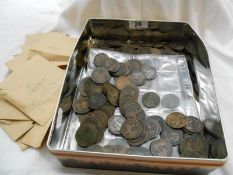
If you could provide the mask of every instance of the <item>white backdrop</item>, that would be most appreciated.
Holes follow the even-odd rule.
[[[170,0],[87,0],[48,0],[44,1],[36,0],[0,0],[0,81],[4,76],[7,69],[3,64],[14,54],[18,53],[24,41],[25,34],[50,31],[50,30],[65,32],[74,36],[78,36],[88,18],[130,18],[152,20],[185,21],[189,23],[203,40],[207,48],[210,59],[219,105],[228,143],[230,156],[225,166],[210,173],[210,175],[231,174],[231,168],[233,165],[233,158],[231,157],[233,150],[233,135],[231,131],[233,124],[232,110],[233,104],[233,28],[233,1],[229,0]],[[25,174],[29,175],[68,174],[109,174],[113,175],[136,174],[140,175],[143,173],[134,173],[110,171],[65,168],[48,152],[45,146],[39,150],[29,149],[22,152],[16,144],[0,129],[0,174],[18,175]]]

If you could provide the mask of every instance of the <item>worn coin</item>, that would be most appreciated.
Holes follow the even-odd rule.
[[[99,145],[97,144],[93,144],[95,145],[88,146],[86,149],[87,151],[94,152],[103,152],[103,148]]]
[[[115,135],[120,135],[121,133],[121,129],[122,125],[125,121],[125,118],[123,116],[119,115],[115,115],[115,116],[110,117],[108,121],[108,128],[111,133]]]
[[[122,135],[126,138],[129,139],[137,138],[141,133],[143,129],[141,124],[139,120],[131,119],[126,120],[122,125],[121,130]]]
[[[149,137],[150,139],[155,138],[160,134],[161,130],[160,124],[156,121],[152,118],[154,117],[148,117],[145,122],[146,131],[149,133]]]
[[[167,125],[164,119],[160,116],[156,115],[153,115],[149,117],[152,121],[152,119],[158,122],[161,128],[161,132],[165,131],[163,130],[167,128]]]
[[[96,94],[91,95],[93,96],[88,97],[88,107],[91,109],[97,109],[101,107],[105,104],[106,100],[106,98],[104,94],[102,93],[98,93]]]
[[[207,131],[211,134],[217,138],[223,138],[224,136],[223,137],[223,132],[221,122],[214,119],[208,118],[204,120],[204,125]]]
[[[156,69],[155,68],[151,66],[146,66],[148,67],[144,67],[142,70],[142,71],[145,76],[146,80],[151,80],[155,79],[156,75]]]
[[[103,66],[110,72],[117,72],[120,68],[120,63],[118,61],[111,58],[107,58],[109,59],[105,59]]]
[[[110,153],[111,153],[126,154],[127,150],[128,147],[127,147],[123,145],[107,145],[103,147],[103,152]]]
[[[184,128],[182,127],[186,126],[187,122],[187,117],[183,114],[179,112],[173,112],[169,114],[166,118],[166,122],[170,127],[175,128]]]
[[[184,44],[182,42],[178,41],[171,41],[170,43],[169,41],[169,46],[173,49],[177,51],[182,51],[184,48]]]
[[[107,114],[102,111],[94,111],[90,113],[88,113],[88,114],[93,117],[97,118],[100,122],[102,128],[106,128],[108,124],[108,118]]]
[[[162,132],[161,137],[162,138],[163,138],[167,140],[173,145],[176,146],[174,145],[179,145],[183,138],[183,131],[181,130],[173,129],[168,127]]]
[[[146,80],[145,75],[141,72],[134,71],[134,73],[133,71],[130,75],[130,78],[132,81],[133,82],[138,86],[140,86],[144,85]]]
[[[142,65],[140,61],[136,59],[131,59],[126,62],[128,63],[132,66],[131,67],[132,72],[139,71],[143,70],[142,69]]]
[[[85,85],[85,89],[87,96],[90,96],[97,93],[101,93],[102,91],[102,84],[98,84],[91,80],[91,81],[86,82]]]
[[[211,144],[210,148],[210,152],[211,154],[214,158],[223,159],[227,157],[227,152],[225,143],[223,139],[219,139],[214,142],[216,143]]]
[[[126,106],[126,104],[122,107],[124,107],[123,110],[124,114],[125,114],[124,116],[128,119],[136,119],[141,120],[145,119],[145,114],[144,110],[143,110],[138,102],[133,102],[135,103],[128,103]]]
[[[160,156],[169,157],[171,156],[173,151],[171,143],[165,139],[161,138],[162,139],[155,140],[152,142],[151,142],[150,146],[150,150],[153,156]]]
[[[99,53],[94,57],[94,61],[93,61],[95,66],[98,67],[102,67],[106,59],[109,59],[108,55],[107,55],[104,53]]]
[[[149,149],[142,147],[128,147],[127,151],[126,152],[127,154],[134,155],[149,156],[151,156],[152,155]]]
[[[75,100],[72,106],[73,107],[73,111],[79,114],[84,114],[90,111],[89,107],[88,106],[88,99],[90,98],[81,96],[76,100]]]
[[[71,96],[67,96],[69,97],[63,97],[61,100],[59,105],[62,109],[62,110],[64,113],[69,111],[71,109],[72,103]]]
[[[124,76],[127,76],[131,73],[132,69],[130,64],[128,63],[124,63],[125,71]]]
[[[127,87],[127,86],[131,87],[135,87],[136,86],[130,78],[129,76],[121,76],[115,79],[115,85],[117,89],[121,90]]]
[[[104,83],[103,88],[102,88],[104,93],[106,94],[109,101],[112,105],[117,106],[119,105],[119,99],[120,91],[114,86],[110,83]]]
[[[85,123],[87,124],[82,124],[78,129],[76,132],[75,137],[77,142],[79,146],[86,147],[91,145],[95,143],[97,139],[97,137],[96,132],[97,134],[96,128],[93,124],[89,123]]]
[[[102,111],[106,113],[109,119],[112,115],[113,117],[113,115],[115,111],[115,107],[107,100],[104,105],[100,108],[99,107],[98,111]]]
[[[203,130],[204,126],[201,120],[197,118],[192,116],[188,116],[187,118],[187,122],[184,128],[186,130],[192,133],[201,133]]]
[[[112,75],[116,77],[123,76],[125,74],[126,70],[124,63],[119,63],[120,67],[119,67],[118,71],[114,72]]]
[[[98,67],[96,68],[95,68],[91,74],[91,77],[94,82],[99,83],[104,83],[108,81],[109,81],[110,77],[109,73],[106,68],[102,67]]]
[[[87,86],[84,84],[88,84],[88,81],[92,81],[91,77],[86,77],[82,79],[79,84],[78,89],[81,95],[83,96],[87,96],[86,89]]]
[[[153,108],[157,107],[160,103],[160,99],[159,95],[153,92],[149,92],[145,93],[142,97],[142,101],[143,105],[149,108]]]
[[[180,101],[179,97],[175,96],[177,95],[171,94],[167,94],[163,96],[161,100],[161,105],[166,108],[170,109],[174,109],[176,108],[180,105]]]
[[[181,156],[186,157],[192,157],[203,158],[207,158],[208,156],[208,147],[207,142],[204,136],[191,136],[193,137],[189,137],[182,140],[180,144],[180,148]]]

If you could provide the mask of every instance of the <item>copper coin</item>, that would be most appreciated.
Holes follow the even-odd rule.
[[[143,105],[149,108],[154,108],[158,106],[159,106],[160,102],[160,98],[159,95],[153,92],[149,92],[145,93],[142,97],[142,101]]]
[[[103,88],[103,92],[106,94],[109,101],[112,105],[117,106],[119,105],[119,98],[120,92],[116,87],[109,83],[104,83]]]
[[[206,129],[208,132],[209,133],[216,137],[217,138],[223,138],[224,136],[223,137],[223,132],[221,122],[216,120],[217,119],[215,119],[208,118],[204,120],[204,125]]]
[[[185,127],[185,126],[187,123],[187,118],[184,114],[177,112],[173,112],[169,114],[166,118],[166,122],[170,127],[175,128],[181,128]]]
[[[106,113],[109,119],[112,115],[113,117],[113,115],[115,111],[115,107],[107,100],[104,105],[100,108],[99,107],[98,111],[102,111]]]
[[[173,145],[176,146],[174,145],[179,145],[183,138],[183,131],[181,130],[173,129],[168,127],[162,132],[161,137],[162,138],[163,138],[167,140]]]
[[[104,53],[99,53],[94,57],[94,61],[93,61],[95,66],[98,67],[102,67],[105,61],[105,60],[109,58],[108,55],[107,55]]]
[[[59,105],[62,109],[62,110],[64,113],[69,111],[71,109],[72,103],[71,96],[67,96],[69,97],[63,97],[61,100]]]
[[[108,123],[108,118],[107,114],[102,111],[94,111],[90,113],[89,114],[89,115],[96,118],[100,121],[101,125],[102,128],[106,128]]]
[[[160,156],[169,157],[171,156],[173,151],[171,143],[169,142],[165,139],[161,139],[163,138],[156,140],[155,139],[152,143],[151,141],[150,148],[150,150],[153,156]]]
[[[84,147],[90,146],[91,145],[95,143],[97,139],[96,132],[97,132],[95,126],[93,124],[87,123],[89,124],[84,124],[80,126],[76,132],[75,137],[77,142],[79,146]]]
[[[111,58],[109,58],[105,60],[103,64],[104,67],[107,68],[108,71],[111,72],[115,73],[116,72],[120,69],[120,63],[118,61]]]
[[[126,138],[129,139],[137,138],[141,133],[143,128],[142,127],[141,123],[137,120],[131,119],[126,120],[122,125],[121,130],[122,135]]]
[[[117,89],[121,90],[127,87],[127,86],[131,87],[135,87],[136,86],[130,78],[129,76],[121,76],[115,79],[115,84]]]
[[[187,123],[184,128],[186,130],[192,133],[201,133],[203,130],[204,126],[201,120],[197,118],[192,116],[188,116],[187,119]]]
[[[124,63],[119,63],[120,67],[118,70],[119,71],[114,72],[112,75],[116,77],[123,76],[125,74],[126,70],[125,65],[124,67]]]
[[[109,72],[103,67],[98,67],[94,69],[91,75],[92,80],[97,83],[104,83],[108,81],[109,81],[110,77]]]
[[[91,83],[89,82],[93,82],[92,81],[91,77],[86,77],[82,79],[79,83],[78,89],[81,95],[83,96],[87,96],[86,90],[89,85],[87,85]]]
[[[102,93],[96,93],[98,94],[94,94],[88,98],[88,107],[91,109],[97,109],[101,107],[105,104],[106,100],[106,98],[104,94]]]
[[[75,101],[74,102],[72,106],[74,111],[75,112],[79,114],[84,114],[90,111],[89,107],[88,106],[88,97],[85,97],[81,96]]]
[[[149,137],[150,139],[155,138],[160,134],[161,130],[160,124],[156,121],[152,118],[154,117],[148,117],[145,122],[146,131],[149,133]]]
[[[125,69],[124,77],[125,76],[127,76],[131,73],[132,69],[130,64],[128,63],[124,63]]]

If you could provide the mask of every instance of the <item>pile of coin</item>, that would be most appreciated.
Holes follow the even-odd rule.
[[[79,82],[79,98],[75,100],[72,106],[74,112],[78,114],[80,125],[76,133],[75,137],[79,146],[86,147],[88,151],[138,155],[153,156],[173,156],[173,147],[179,147],[179,156],[184,157],[207,158],[223,158],[227,155],[222,129],[220,122],[210,119],[206,119],[203,123],[199,118],[191,116],[187,116],[179,112],[172,112],[167,115],[166,120],[157,115],[150,116],[146,116],[145,112],[138,102],[139,94],[139,90],[138,86],[144,85],[146,81],[156,78],[156,71],[152,66],[143,67],[142,63],[138,60],[132,59],[124,63],[119,62],[109,57],[105,53],[98,53],[95,57],[93,62],[96,67],[92,72],[90,77],[86,77]],[[178,96],[174,94],[165,94],[160,101],[160,95],[154,92],[147,92],[142,97],[142,104],[148,108],[156,108],[161,103],[162,107],[173,110],[179,106],[181,102]],[[128,146],[115,144],[101,146],[97,144],[102,140],[106,127],[114,135],[123,137]],[[63,107],[65,111],[69,111],[71,98],[65,99]],[[183,47],[174,43],[170,46],[180,50]],[[115,109],[119,107],[120,114],[114,115]],[[109,82],[112,76],[115,81],[115,85]],[[147,142],[149,142],[149,150],[148,146]]]
[[[101,141],[105,129],[108,125],[100,123],[103,121],[108,123],[108,119],[113,116],[116,106],[120,108],[124,117],[127,119],[132,118],[141,120],[145,119],[145,113],[138,103],[138,97],[139,91],[138,86],[144,85],[146,80],[151,80],[155,78],[156,70],[151,67],[143,69],[140,60],[132,59],[124,63],[118,62],[118,61],[109,57],[103,53],[99,53],[94,58],[93,62],[95,67],[90,76],[83,78],[78,85],[80,95],[78,99],[75,100],[72,106],[75,113],[77,113],[81,124],[76,133],[76,139],[79,146],[86,147]],[[110,133],[119,134],[120,130],[117,126],[123,120],[118,118],[119,119],[111,119],[109,123]],[[109,82],[111,76],[115,78],[115,86]],[[141,138],[146,136],[143,131],[137,140],[141,140]],[[90,139],[84,139],[86,134],[85,132],[89,133],[88,138]],[[63,105],[64,110],[67,110],[67,106]],[[128,102],[133,100],[133,104]],[[96,120],[102,120],[99,122]],[[131,141],[135,143],[135,140]]]

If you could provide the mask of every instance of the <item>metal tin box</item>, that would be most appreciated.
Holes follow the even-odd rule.
[[[223,165],[228,157],[220,159],[208,158],[199,158],[171,157],[139,156],[133,155],[104,153],[87,151],[81,148],[76,145],[74,135],[79,125],[78,119],[75,113],[71,111],[63,113],[59,106],[60,100],[64,97],[71,95],[73,101],[79,92],[78,85],[83,74],[88,69],[89,53],[91,49],[95,48],[134,54],[151,54],[174,55],[183,55],[187,66],[188,74],[193,92],[194,103],[198,117],[203,121],[208,117],[217,121],[221,124],[221,120],[216,97],[211,71],[208,54],[206,49],[203,43],[188,23],[176,22],[148,21],[120,20],[94,19],[90,19],[83,30],[68,64],[67,70],[63,86],[59,99],[58,105],[53,120],[48,139],[47,144],[49,151],[59,159],[64,166],[89,168],[148,172],[186,174],[189,173],[196,173],[200,174],[208,172]],[[184,44],[184,49],[178,53],[163,47],[159,48],[158,44],[170,42],[171,41],[182,41]],[[157,44],[158,48],[154,51],[152,48]],[[224,135],[221,137],[225,140]]]

